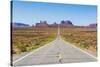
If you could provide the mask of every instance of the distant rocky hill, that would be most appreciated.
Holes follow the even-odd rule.
[[[32,27],[47,28],[45,27],[58,27],[58,25],[61,27],[80,27],[84,28],[82,27],[91,28],[96,28],[97,27],[97,23],[93,23],[86,26],[78,26],[73,24],[70,20],[65,20],[67,21],[63,20],[58,24],[55,22],[52,24],[48,24],[48,22],[46,21],[41,21],[41,19],[39,23],[35,23],[35,25],[32,25]],[[22,23],[15,23],[17,22],[11,24],[13,25],[11,26],[16,27],[31,27],[30,25]]]
[[[20,23],[15,23],[17,22],[11,24],[13,25],[11,26],[16,27],[25,27],[30,26],[28,24]]]
[[[49,27],[49,23],[48,25],[47,21],[40,21],[40,23],[36,23],[35,27]]]
[[[58,27],[58,25],[55,21],[54,23],[49,25],[51,27]]]
[[[92,23],[94,24],[89,24],[89,27],[97,27],[97,23]]]
[[[61,22],[62,23],[58,24],[55,22],[52,24],[48,24],[47,21],[41,21],[38,23],[36,23],[35,27],[58,27],[59,24],[60,27],[69,27],[74,26],[71,21],[68,20],[64,21],[65,20],[61,21]]]
[[[69,20],[65,20],[67,21],[62,20],[60,24],[60,27],[70,27],[74,26],[72,22]]]

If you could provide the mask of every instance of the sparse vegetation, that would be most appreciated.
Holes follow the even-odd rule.
[[[44,45],[49,42],[50,42],[55,39],[57,32],[57,28],[13,28],[12,33],[12,45],[13,49],[12,50],[13,54],[19,54],[23,52],[31,51],[32,50],[40,47]]]
[[[81,48],[89,50],[96,53],[97,49],[97,32],[96,28],[61,28],[61,35],[64,40],[68,42],[72,43]]]
[[[56,38],[57,32],[57,28],[14,28],[12,31],[12,45],[13,49],[12,50],[13,54],[19,54],[23,52],[27,52],[40,47],[52,41]],[[60,28],[60,34],[63,39],[68,42],[75,44],[75,46],[77,46],[81,48],[89,50],[96,53],[97,49],[97,32],[96,28],[72,28],[68,27],[70,28]]]

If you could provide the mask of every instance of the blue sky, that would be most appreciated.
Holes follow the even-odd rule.
[[[87,25],[91,23],[96,23],[97,21],[97,7],[94,5],[90,6],[92,5],[83,5],[67,4],[63,4],[51,3],[35,2],[31,2],[25,1],[27,2],[23,1],[13,1],[13,17],[12,15],[13,19],[13,22],[17,22],[29,24],[31,25],[36,23],[40,21],[41,20],[45,20],[50,24],[54,23],[55,22],[60,23],[61,20],[69,20],[73,22],[73,24],[78,25]]]

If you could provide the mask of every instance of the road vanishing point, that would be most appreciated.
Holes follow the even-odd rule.
[[[70,63],[85,62],[92,62],[97,61],[97,58],[94,56],[79,48],[69,43],[68,43],[61,39],[60,34],[60,32],[58,28],[58,33],[57,38],[53,41],[37,49],[32,51],[25,55],[13,61],[13,66],[23,66],[34,65],[49,64],[53,64],[66,63]]]

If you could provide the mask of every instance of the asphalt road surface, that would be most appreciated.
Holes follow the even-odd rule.
[[[79,48],[76,47],[71,44],[67,43],[68,42],[63,41],[59,35],[59,31],[58,30],[58,35],[56,39],[52,42],[35,50],[33,50],[33,51],[29,53],[24,56],[23,56],[18,59],[14,60],[13,65],[16,66],[21,66],[34,65],[47,64],[62,63],[73,63],[82,62],[86,62],[97,61],[96,57],[95,57],[88,53],[84,51]]]

